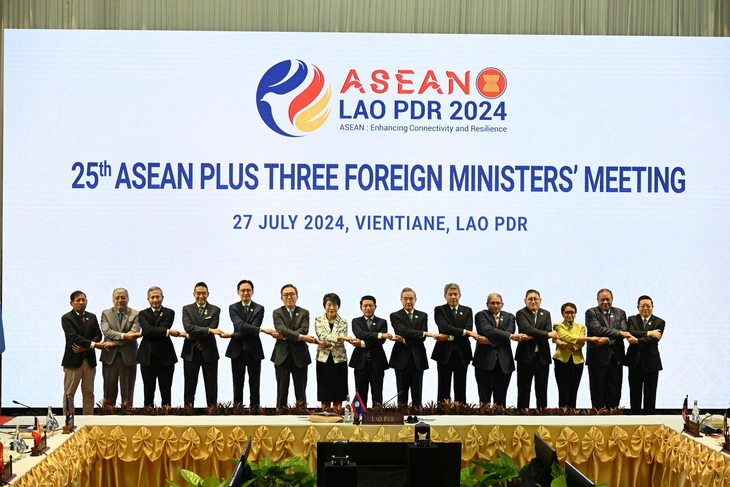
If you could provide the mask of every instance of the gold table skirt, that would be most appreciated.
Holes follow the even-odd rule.
[[[355,442],[411,442],[415,439],[413,425],[363,426],[336,424],[265,424],[269,418],[258,417],[255,424],[139,424],[145,421],[134,417],[115,417],[116,421],[137,422],[132,425],[106,424],[88,424],[82,427],[43,461],[14,483],[22,487],[54,487],[165,486],[167,477],[187,486],[179,475],[181,467],[195,471],[204,478],[214,474],[223,479],[229,477],[236,465],[228,459],[239,457],[249,435],[253,437],[250,461],[268,457],[277,460],[293,455],[302,456],[316,469],[317,442],[343,439]],[[468,466],[471,459],[492,460],[502,449],[523,466],[534,456],[533,433],[537,433],[555,448],[560,461],[569,461],[591,478],[611,486],[688,486],[692,484],[706,486],[730,486],[730,463],[725,455],[663,424],[580,424],[572,425],[526,424],[487,424],[489,418],[457,417],[448,425],[442,416],[431,425],[431,440],[435,442],[462,442],[462,466]],[[193,423],[190,418],[178,417],[169,421]],[[518,423],[526,418],[514,417],[513,422]],[[561,418],[563,423],[570,423],[570,418]]]

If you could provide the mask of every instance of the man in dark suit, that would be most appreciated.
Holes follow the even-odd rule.
[[[632,414],[655,414],[655,409],[658,374],[662,369],[662,364],[658,348],[658,344],[665,330],[665,321],[653,315],[653,301],[648,295],[643,295],[638,298],[637,306],[639,314],[628,318],[628,330],[632,337],[628,340],[630,344],[625,358],[625,364],[629,369],[629,379],[631,410]],[[642,412],[642,392],[644,407]]]
[[[195,299],[194,303],[184,306],[182,310],[182,321],[188,337],[184,341],[181,357],[184,362],[184,405],[193,405],[199,376],[200,369],[202,368],[206,395],[206,401],[208,408],[217,405],[217,374],[219,355],[215,335],[225,338],[231,338],[230,334],[219,330],[220,308],[207,302],[209,295],[207,284],[199,281],[195,286],[193,295]]]
[[[153,406],[154,402],[156,383],[159,383],[161,406],[171,406],[171,391],[175,365],[178,361],[170,337],[180,337],[187,338],[187,334],[171,328],[175,317],[174,310],[161,306],[164,298],[162,289],[154,285],[147,291],[147,299],[150,307],[139,312],[139,323],[141,330],[142,339],[137,352],[137,362],[139,363],[144,387],[144,406]]]
[[[238,283],[237,290],[240,300],[229,306],[229,314],[234,330],[225,355],[231,359],[231,364],[233,383],[233,404],[243,404],[243,387],[247,368],[249,373],[250,408],[258,408],[260,404],[260,384],[261,362],[264,358],[263,348],[259,336],[264,315],[264,307],[252,301],[254,286],[251,280],[242,280]]]
[[[102,312],[101,319],[101,328],[105,341],[114,343],[116,345],[102,351],[100,357],[102,364],[102,373],[104,380],[104,402],[109,405],[115,405],[118,394],[121,389],[121,402],[132,405],[137,371],[136,355],[137,351],[137,339],[141,337],[138,315],[138,311],[128,308],[129,298],[127,290],[123,288],[118,288],[113,291],[113,307]]]
[[[438,327],[439,333],[436,337],[437,342],[434,347],[431,358],[437,362],[438,377],[437,402],[451,401],[451,389],[452,375],[454,384],[454,401],[466,404],[466,377],[469,364],[472,358],[472,351],[469,337],[477,338],[477,334],[473,330],[473,314],[470,307],[464,306],[459,303],[461,297],[460,288],[457,283],[448,283],[444,289],[444,297],[447,303],[434,308],[434,320]]]
[[[412,405],[417,407],[422,405],[422,393],[423,371],[429,368],[424,342],[427,337],[436,338],[433,333],[428,332],[427,317],[426,313],[415,309],[416,293],[411,288],[407,287],[400,292],[403,309],[390,314],[390,321],[396,336],[394,338],[395,344],[392,351],[389,364],[395,371],[399,404],[407,404],[409,388],[411,392]]]
[[[96,367],[96,357],[94,349],[106,349],[110,344],[101,342],[102,336],[97,318],[94,314],[86,312],[87,300],[85,293],[81,291],[74,291],[70,296],[70,303],[73,309],[62,316],[61,323],[65,336],[65,348],[62,363],[64,370],[64,388],[63,409],[64,415],[69,411],[75,416],[74,397],[80,382],[83,396],[83,415],[92,415],[94,408],[94,382]]]
[[[480,404],[487,404],[492,403],[506,408],[506,395],[515,367],[511,343],[511,339],[518,342],[529,337],[522,334],[516,334],[515,316],[510,313],[502,311],[503,303],[501,295],[497,293],[491,293],[487,299],[487,309],[478,312],[475,318],[476,331],[478,335],[473,361],[478,389]]]
[[[349,364],[354,370],[355,386],[365,406],[368,400],[368,387],[372,390],[373,404],[383,404],[383,387],[384,371],[389,368],[387,358],[383,349],[383,344],[386,339],[393,339],[392,335],[387,332],[387,321],[374,315],[376,308],[376,298],[370,295],[364,295],[359,302],[363,316],[352,319],[352,331],[356,338],[352,343],[354,348]]]
[[[632,337],[627,330],[627,320],[625,312],[621,309],[612,306],[613,296],[609,289],[601,289],[597,294],[598,306],[587,310],[585,316],[587,332],[588,336],[596,336],[606,338],[596,343],[588,342],[585,362],[588,368],[592,408],[601,409],[617,408],[620,404],[623,376],[624,345],[623,339]]]
[[[307,368],[311,362],[311,357],[306,343],[320,343],[318,339],[313,336],[308,335],[310,318],[309,313],[306,309],[297,306],[298,296],[298,289],[292,284],[285,284],[281,289],[281,299],[284,305],[273,312],[273,321],[275,330],[263,330],[277,339],[271,358],[275,365],[275,371],[277,382],[277,393],[276,408],[282,408],[287,405],[290,380],[293,380],[296,403],[306,407]]]
[[[549,339],[557,338],[557,333],[553,331],[550,313],[540,307],[542,298],[537,290],[529,289],[524,300],[526,306],[517,312],[516,320],[519,331],[532,339],[520,342],[517,347],[515,359],[517,363],[517,384],[518,390],[517,409],[530,408],[530,393],[534,377],[535,386],[536,408],[547,408],[547,389],[551,359]]]

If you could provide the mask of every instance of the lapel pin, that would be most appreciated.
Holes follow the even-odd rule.
[[[543,314],[543,312],[538,313],[540,314],[541,317]]]
[[[462,315],[463,315],[463,312],[460,311],[459,314]]]
[[[419,316],[418,315],[414,315],[414,318],[419,318]]]

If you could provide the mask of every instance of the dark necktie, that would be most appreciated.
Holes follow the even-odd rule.
[[[205,308],[203,306],[199,306],[199,315],[201,315],[201,317],[204,313]]]
[[[367,325],[368,329],[371,329],[372,325],[372,319],[367,319]]]
[[[410,312],[408,314],[410,322],[412,323],[413,321],[413,314],[414,313]]]
[[[250,311],[250,306],[246,305],[248,306],[244,306],[244,312],[247,313]]]
[[[606,320],[610,328],[611,324],[611,318],[609,312],[606,312],[605,315]]]
[[[643,320],[643,328],[641,329],[646,330],[647,326],[647,320],[645,317]]]

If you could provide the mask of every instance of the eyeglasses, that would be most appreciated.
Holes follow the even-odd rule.
[[[539,301],[542,299],[538,297],[531,297],[526,299],[528,300],[526,301],[533,302]]]
[[[283,292],[282,297],[292,297],[296,295],[297,294],[293,292],[287,292],[289,293],[284,293]]]
[[[489,304],[487,305],[501,305],[502,303],[503,302],[491,301],[487,303]]]

